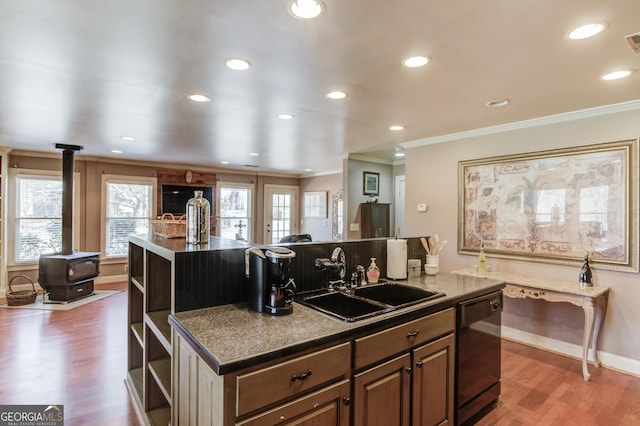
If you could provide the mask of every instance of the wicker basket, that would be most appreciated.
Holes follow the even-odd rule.
[[[34,303],[36,298],[37,294],[34,283],[28,276],[24,275],[19,275],[12,277],[8,284],[9,290],[6,295],[7,303],[8,306],[19,306]],[[14,291],[11,289],[11,285],[16,278],[23,278],[29,281],[32,287],[32,290],[24,290]]]
[[[176,219],[172,213],[164,213],[159,220],[151,220],[153,234],[165,238],[178,238],[186,236],[186,225],[185,214]]]

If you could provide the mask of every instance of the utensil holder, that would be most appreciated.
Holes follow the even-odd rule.
[[[440,272],[439,271],[439,256],[435,255],[427,255],[426,258],[426,265],[432,265],[436,267],[436,273]]]

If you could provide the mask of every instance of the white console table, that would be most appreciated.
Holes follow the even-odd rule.
[[[580,287],[577,282],[545,279],[506,272],[489,272],[481,273],[470,268],[454,271],[458,274],[495,279],[507,283],[503,293],[510,298],[524,298],[541,299],[551,302],[567,302],[582,307],[585,315],[583,340],[582,365],[584,380],[589,380],[590,376],[588,369],[588,349],[592,348],[594,364],[597,368],[601,365],[597,352],[598,337],[605,317],[608,297],[609,287],[598,286],[588,287]]]

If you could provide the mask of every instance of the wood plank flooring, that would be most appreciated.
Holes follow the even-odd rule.
[[[118,426],[139,424],[124,383],[127,366],[127,338],[126,282],[97,287],[101,289],[124,290],[119,293],[68,311],[57,311],[22,309],[0,309],[0,404],[64,404],[65,425],[93,425]]]
[[[502,352],[502,385],[500,401],[497,406],[475,424],[479,425],[538,426],[589,426],[593,425],[612,426],[640,425],[640,378],[603,368],[596,368],[590,365],[591,378],[589,382],[583,381],[581,361],[503,339]]]
[[[0,404],[64,404],[66,425],[119,426],[140,424],[128,396],[124,383],[126,372],[126,291],[69,311],[52,311],[17,309],[0,309]],[[613,426],[640,425],[640,378],[607,369],[591,367],[592,377],[590,383],[582,380],[581,361],[505,340],[502,353],[502,393],[499,404],[478,421],[476,425],[506,425],[510,426],[547,425]],[[125,282],[99,286],[103,289],[127,290]]]

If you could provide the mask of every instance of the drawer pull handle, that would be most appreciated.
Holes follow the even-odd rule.
[[[416,365],[418,368],[422,368],[423,364],[423,362],[422,361],[418,361],[417,360]]]
[[[412,368],[410,367],[405,367],[404,369],[407,374],[410,374],[412,372]]]
[[[410,332],[407,334],[408,339],[410,337],[415,337],[419,334],[419,330],[414,330],[416,331]]]
[[[308,377],[312,375],[312,371],[311,370],[307,370],[305,373],[298,375],[295,374],[291,376],[291,381],[300,380],[304,380]]]
[[[349,404],[350,406],[351,401],[349,397],[343,397],[343,401],[344,405],[348,406]]]

